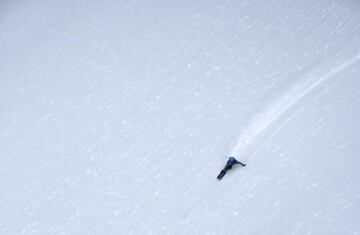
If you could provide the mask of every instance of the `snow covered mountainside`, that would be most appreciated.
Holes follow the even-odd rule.
[[[255,0],[141,1],[49,0],[19,1],[3,0],[0,6],[0,234],[232,234],[259,235],[318,234],[331,235],[360,234],[360,19],[360,3],[355,0],[281,1]],[[232,170],[220,181],[215,178],[231,154],[248,165],[244,168],[238,167]]]

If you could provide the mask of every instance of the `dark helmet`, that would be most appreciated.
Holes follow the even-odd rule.
[[[232,161],[236,161],[235,157],[231,156],[230,156],[228,160]]]

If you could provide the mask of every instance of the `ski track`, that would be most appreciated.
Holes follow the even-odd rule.
[[[243,153],[250,144],[273,123],[285,112],[291,108],[291,107],[308,94],[325,82],[335,75],[343,71],[347,68],[358,62],[360,59],[360,53],[348,60],[332,69],[324,75],[319,77],[311,73],[307,78],[303,79],[298,82],[293,86],[278,99],[273,102],[262,112],[254,117],[251,122],[249,126],[242,132],[236,145],[231,152],[231,156],[238,156]]]

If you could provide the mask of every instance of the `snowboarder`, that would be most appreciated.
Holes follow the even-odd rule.
[[[232,169],[233,166],[239,164],[243,167],[244,167],[247,165],[235,159],[235,157],[230,156],[225,166],[218,176],[217,177],[218,180],[221,180],[227,172],[228,170]]]

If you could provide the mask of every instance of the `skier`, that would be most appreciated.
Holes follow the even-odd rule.
[[[230,156],[225,166],[218,176],[217,177],[218,180],[221,180],[227,172],[228,170],[232,169],[233,166],[239,164],[243,167],[244,167],[247,165],[235,159],[235,157]]]

